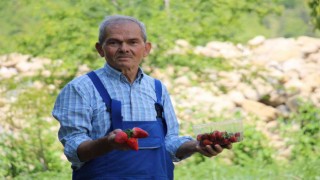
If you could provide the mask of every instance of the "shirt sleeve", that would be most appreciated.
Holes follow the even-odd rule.
[[[87,96],[81,91],[80,86],[76,86],[75,84],[68,83],[62,90],[58,96],[53,109],[52,114],[54,118],[58,120],[60,124],[60,128],[58,133],[59,141],[63,144],[64,148],[64,153],[69,161],[73,164],[71,165],[76,168],[81,166],[84,162],[80,161],[77,153],[77,149],[79,145],[83,142],[91,139],[88,135],[92,128],[90,121],[92,113],[92,108],[90,108],[89,102],[86,98]]]
[[[179,125],[171,100],[170,96],[167,90],[164,86],[162,86],[164,90],[163,89],[163,93],[164,117],[166,121],[167,125],[167,134],[165,140],[166,148],[167,150],[170,154],[173,161],[176,162],[180,161],[186,158],[190,156],[188,156],[184,157],[180,159],[176,157],[176,153],[179,147],[184,143],[188,141],[195,140],[190,136],[179,136]]]

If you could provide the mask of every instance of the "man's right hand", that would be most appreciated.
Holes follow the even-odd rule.
[[[123,130],[120,129],[116,129],[112,131],[107,135],[108,145],[112,147],[112,149],[121,150],[128,150],[132,149],[126,144],[128,143],[117,143],[115,140],[116,134],[121,131]]]
[[[105,136],[95,140],[89,140],[82,143],[78,146],[77,153],[79,158],[81,162],[85,162],[105,154],[113,150],[127,150],[131,149],[127,144],[127,143],[120,144],[116,142],[115,141],[116,133],[123,130],[119,129],[115,129]]]

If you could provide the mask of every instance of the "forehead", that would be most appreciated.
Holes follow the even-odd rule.
[[[134,22],[122,20],[120,21],[118,21],[111,24],[106,28],[106,38],[141,38],[142,40],[142,32],[140,26]]]

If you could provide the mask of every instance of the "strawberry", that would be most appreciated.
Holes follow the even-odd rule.
[[[215,131],[214,134],[217,140],[221,140],[222,138],[222,133],[219,131]]]
[[[214,130],[213,132],[207,133],[198,134],[197,137],[197,141],[199,141],[201,146],[212,145],[212,146],[217,145],[217,144],[222,146],[223,147],[227,147],[229,144],[241,141],[241,136],[240,132],[231,132]]]
[[[208,145],[212,145],[213,144],[210,140],[206,139],[202,141],[202,143],[204,146]]]
[[[214,142],[216,139],[216,137],[214,133],[211,133],[209,139]]]
[[[202,134],[198,134],[197,137],[197,141],[201,141],[202,137]]]
[[[136,138],[145,138],[149,136],[148,132],[147,132],[142,129],[138,127],[133,127],[135,128],[124,130],[126,131],[120,131],[116,133],[115,138],[115,142],[119,143],[120,144],[127,143],[132,149],[137,150],[138,150],[138,139]]]
[[[137,138],[129,138],[126,143],[127,143],[128,146],[137,151],[138,149],[138,142]]]
[[[235,135],[236,137],[240,137],[240,132],[236,132]]]
[[[205,134],[202,134],[202,139],[209,139],[210,137],[211,136],[207,133],[203,133]]]
[[[132,137],[135,138],[145,138],[149,136],[148,132],[147,132],[144,130],[138,127],[134,127],[132,130]]]
[[[115,142],[119,143],[120,144],[124,143],[128,140],[128,136],[124,131],[120,131],[116,133],[115,138]]]
[[[229,139],[223,139],[221,145],[229,145],[231,143],[227,140]]]
[[[231,136],[229,139],[230,142],[232,143],[237,142],[237,140],[236,136]]]

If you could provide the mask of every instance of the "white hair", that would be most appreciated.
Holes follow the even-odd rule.
[[[104,44],[103,43],[106,37],[106,30],[110,25],[120,21],[130,21],[135,23],[139,26],[141,30],[141,34],[144,41],[145,43],[147,40],[147,36],[145,24],[133,17],[121,15],[113,15],[111,16],[106,16],[104,20],[102,22],[99,27],[99,38],[98,40],[100,44]]]

